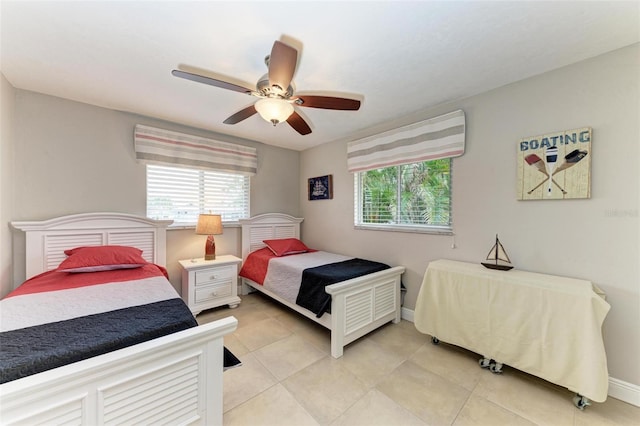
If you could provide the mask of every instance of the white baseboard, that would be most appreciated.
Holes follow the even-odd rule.
[[[608,395],[612,397],[633,405],[640,407],[640,386],[617,379],[609,377],[609,386]]]
[[[403,307],[401,309],[401,318],[410,322],[414,322],[414,311]]]
[[[609,384],[608,395],[627,403],[640,407],[640,386],[620,380],[615,378],[609,377]],[[403,307],[401,310],[401,318],[414,323],[414,311]]]

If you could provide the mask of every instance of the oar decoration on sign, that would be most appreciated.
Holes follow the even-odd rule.
[[[562,164],[556,168],[557,156],[557,148],[553,147],[555,149],[555,153],[549,149],[546,151],[547,164],[536,154],[531,154],[524,158],[527,164],[535,168],[540,172],[545,175],[545,179],[529,191],[528,194],[532,193],[546,182],[549,182],[547,195],[550,195],[551,191],[551,184],[555,184],[562,192],[564,195],[568,193],[552,178],[557,174],[573,166],[587,156],[588,152],[584,150],[574,150],[565,156]]]
[[[548,183],[547,196],[551,196],[552,188],[552,178],[556,165],[558,157],[558,151],[557,147],[553,146],[546,149],[546,165],[547,173],[549,177]]]
[[[525,161],[531,166],[535,168],[547,177],[527,193],[530,194],[544,184],[549,179],[551,179],[552,183],[556,185],[565,195],[566,192],[547,172],[546,166],[542,159],[537,155],[535,154],[531,154],[525,157]]]
[[[588,151],[584,150],[580,150],[576,149],[571,152],[565,156],[564,161],[559,167],[555,170],[554,175],[564,170],[573,166],[587,156]]]

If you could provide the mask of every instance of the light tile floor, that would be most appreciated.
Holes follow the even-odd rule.
[[[478,367],[478,355],[460,348],[445,344],[433,345],[429,336],[419,333],[410,321],[387,325],[347,346],[343,357],[337,360],[330,357],[330,338],[329,331],[285,307],[258,294],[243,296],[241,305],[233,310],[223,307],[203,312],[197,318],[201,324],[231,315],[238,319],[239,325],[234,333],[225,337],[225,345],[242,360],[244,366],[224,372],[224,426],[247,425],[367,425],[491,425],[640,425],[640,408],[609,397],[605,403],[596,403],[581,412],[572,403],[573,392],[505,366],[500,376]]]

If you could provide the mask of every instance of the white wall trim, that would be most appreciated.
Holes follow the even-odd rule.
[[[611,377],[609,377],[609,385],[608,394],[609,396],[630,404],[640,407],[640,386]],[[414,311],[403,307],[401,310],[401,318],[410,322],[414,322]]]
[[[414,311],[403,307],[401,309],[401,318],[408,321],[413,323],[414,321]]]
[[[608,395],[612,397],[635,406],[640,407],[640,386],[630,383],[611,377],[609,377],[609,386]]]

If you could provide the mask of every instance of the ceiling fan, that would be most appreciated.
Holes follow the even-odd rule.
[[[302,136],[311,133],[311,129],[305,121],[295,110],[295,106],[337,110],[358,110],[361,104],[359,100],[329,96],[307,95],[294,95],[294,90],[291,83],[296,68],[298,52],[295,48],[276,40],[269,56],[264,58],[269,71],[259,79],[256,85],[256,91],[233,83],[179,70],[173,70],[172,75],[189,80],[209,85],[246,94],[260,98],[256,103],[237,112],[224,120],[224,124],[236,124],[248,118],[257,113],[263,118],[275,126],[279,123],[285,121]]]

